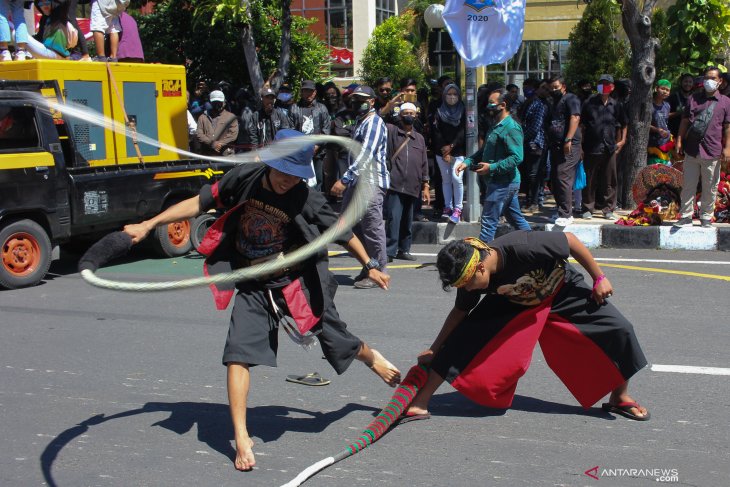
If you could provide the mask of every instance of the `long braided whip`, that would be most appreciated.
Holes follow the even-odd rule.
[[[413,399],[426,382],[427,370],[424,366],[417,365],[411,368],[385,407],[363,431],[362,435],[344,449],[335,455],[323,459],[306,468],[288,483],[282,485],[282,487],[297,487],[322,470],[364,449],[379,439],[397,420],[407,410]]]

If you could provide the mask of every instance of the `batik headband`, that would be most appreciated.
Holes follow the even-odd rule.
[[[477,238],[470,237],[463,240],[473,248],[473,252],[465,264],[457,279],[453,282],[451,286],[457,288],[462,287],[471,280],[476,272],[478,264],[481,260],[480,255],[480,250],[485,250],[489,254],[491,250],[489,246]]]

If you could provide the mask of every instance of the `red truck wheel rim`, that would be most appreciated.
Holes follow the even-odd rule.
[[[7,272],[17,277],[27,276],[35,271],[41,261],[41,249],[39,243],[32,235],[22,232],[11,234],[3,244],[2,251],[2,265]]]
[[[168,237],[171,244],[176,247],[182,247],[188,244],[190,237],[190,222],[187,220],[179,222],[175,222],[168,225]]]

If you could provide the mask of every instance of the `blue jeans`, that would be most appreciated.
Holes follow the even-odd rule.
[[[0,42],[6,43],[11,41],[11,32],[8,18],[12,17],[13,24],[15,28],[15,43],[28,43],[28,33],[27,26],[25,22],[23,4],[23,0],[7,0],[0,2]]]
[[[488,184],[484,201],[481,219],[481,228],[479,236],[480,240],[487,242],[491,242],[494,238],[501,214],[504,214],[510,224],[518,230],[531,230],[530,226],[521,213],[519,204],[518,195],[520,183],[492,183]]]

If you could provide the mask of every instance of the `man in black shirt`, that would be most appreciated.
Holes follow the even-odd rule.
[[[296,106],[292,108],[293,128],[301,132],[306,135],[330,135],[331,131],[331,118],[326,107],[316,100],[317,94],[315,82],[310,80],[304,80],[301,86],[301,97]],[[313,161],[316,178],[315,190],[322,191],[323,173],[323,162],[325,154],[325,146],[315,146]]]
[[[598,93],[587,100],[581,112],[581,122],[583,129],[583,143],[584,163],[587,184],[582,193],[582,206],[583,218],[590,219],[594,210],[600,210],[606,219],[614,220],[617,195],[617,170],[616,163],[617,155],[625,144],[627,128],[627,118],[623,105],[610,95],[614,88],[614,81],[611,75],[603,74],[598,81]]]
[[[268,87],[262,90],[262,108],[254,112],[248,111],[242,115],[237,146],[243,150],[247,150],[260,148],[273,143],[276,133],[281,129],[290,128],[290,121],[288,116],[284,109],[275,107],[276,93]]]

